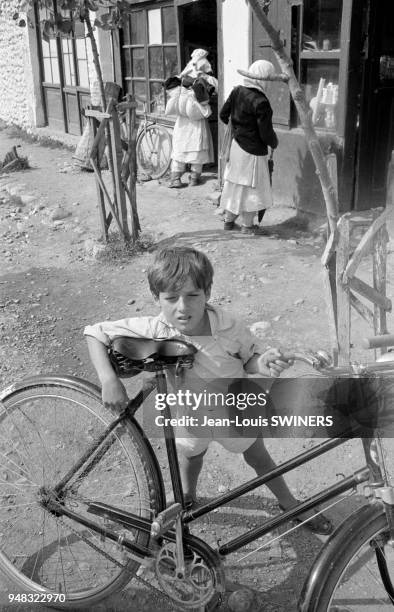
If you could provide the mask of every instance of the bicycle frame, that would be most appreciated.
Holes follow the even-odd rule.
[[[283,463],[264,475],[256,477],[204,504],[195,510],[187,511],[185,506],[177,452],[173,427],[170,425],[171,413],[170,407],[166,405],[163,411],[164,421],[163,429],[175,503],[180,505],[183,510],[181,519],[183,527],[184,542],[187,547],[189,536],[188,524],[202,516],[294,469],[305,464],[347,441],[347,437],[329,439]],[[95,532],[116,542],[127,550],[129,554],[140,562],[152,560],[155,555],[154,547],[147,548],[135,543],[125,536],[105,528],[65,507],[61,503],[62,491],[78,471],[83,469],[77,480],[87,474],[95,462],[104,455],[112,443],[110,438],[117,426],[130,419],[140,428],[133,416],[147,395],[141,391],[128,405],[124,412],[109,425],[98,440],[94,441],[84,454],[54,488],[55,496],[51,496],[46,505],[50,512],[65,515]],[[384,481],[381,470],[371,459],[369,451],[370,444],[373,438],[362,440],[367,465],[352,474],[288,510],[222,545],[218,548],[219,555],[226,556],[309,510],[347,491],[355,490],[360,484],[369,482],[370,486],[374,488],[383,487]],[[152,521],[99,502],[93,502],[88,505],[88,511],[122,525],[127,529],[137,529],[151,534]],[[149,395],[155,387],[161,393],[168,392],[163,366],[156,369],[156,385],[148,390]],[[170,528],[165,534],[165,538],[173,542],[177,541],[175,531]]]

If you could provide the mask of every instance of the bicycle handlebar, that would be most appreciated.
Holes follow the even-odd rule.
[[[386,376],[394,376],[394,359],[370,362],[366,363],[353,362],[346,365],[334,366],[330,355],[322,350],[319,351],[284,352],[277,358],[286,361],[300,361],[305,363],[326,376],[340,377],[365,376],[373,376],[377,375]],[[394,335],[387,335],[383,341],[393,345]],[[380,337],[375,337],[368,340],[369,341],[382,339]],[[379,346],[387,346],[387,344],[376,344]],[[373,348],[371,341],[371,348]]]
[[[322,350],[314,352],[303,352],[299,351],[293,352],[281,352],[281,356],[277,358],[286,361],[300,361],[305,363],[318,370],[326,368],[332,366],[332,360],[329,354]]]
[[[382,335],[375,336],[368,338],[364,338],[362,341],[362,347],[366,349],[382,348],[390,346],[394,346],[394,334],[384,334]]]

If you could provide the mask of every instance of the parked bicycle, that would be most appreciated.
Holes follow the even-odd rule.
[[[172,137],[169,131],[166,127],[158,123],[156,116],[149,113],[150,102],[136,96],[136,101],[143,105],[143,113],[138,128],[136,143],[136,151],[137,167],[142,177],[146,179],[158,179],[164,176],[169,169],[171,163],[172,143]],[[120,116],[123,138],[127,140],[129,131],[122,115]]]
[[[18,592],[58,608],[91,607],[128,584],[141,565],[153,571],[163,597],[168,597],[173,608],[211,610],[220,604],[225,588],[223,558],[315,507],[363,486],[368,493],[366,504],[352,513],[336,530],[323,547],[304,587],[299,606],[302,612],[350,611],[381,610],[393,605],[394,488],[389,484],[384,458],[383,441],[378,433],[373,439],[363,439],[365,465],[355,472],[300,503],[296,508],[283,512],[213,550],[204,540],[191,534],[188,527],[198,518],[344,443],[346,438],[329,439],[283,463],[265,475],[253,479],[192,510],[186,510],[180,475],[169,406],[163,409],[165,441],[175,503],[167,506],[161,470],[154,452],[134,414],[151,392],[167,392],[165,370],[191,367],[195,348],[186,342],[174,339],[159,341],[118,337],[113,346],[117,366],[123,375],[149,372],[155,375],[116,417],[102,405],[100,388],[76,377],[43,376],[33,377],[12,385],[1,393],[0,430],[1,475],[0,480],[0,568],[13,581]],[[292,355],[326,376],[393,376],[394,362],[373,363],[365,366],[333,367],[323,352]],[[394,344],[394,336],[382,337],[373,342]]]

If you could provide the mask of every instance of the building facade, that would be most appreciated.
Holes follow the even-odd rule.
[[[394,1],[388,0],[272,0],[267,16],[280,34],[311,109],[313,122],[324,152],[336,154],[340,211],[370,208],[385,203],[387,170],[394,143]],[[219,82],[219,106],[234,86],[243,81],[236,69],[246,69],[251,62],[260,58],[270,59],[279,68],[268,37],[246,0],[128,0],[129,12],[121,29],[112,31],[96,30],[104,79],[117,82],[125,93],[129,92],[146,101],[150,112],[169,127],[174,120],[164,115],[166,99],[162,83],[168,77],[178,73],[188,60],[193,49],[203,47],[209,51],[209,58]],[[81,26],[59,38],[44,31],[41,24],[46,15],[37,9],[30,16],[30,28],[16,28],[11,16],[16,0],[10,0],[8,14],[0,14],[0,118],[23,127],[48,125],[52,129],[79,135],[83,129],[83,107],[90,102],[89,94],[95,80],[88,44]],[[268,83],[267,93],[274,111],[274,123],[280,143],[276,152],[273,185],[275,202],[315,213],[324,213],[324,200],[300,122],[286,83]],[[210,121],[216,149],[220,142],[222,129],[215,110]],[[67,20],[67,11],[62,11],[53,0],[53,11]]]

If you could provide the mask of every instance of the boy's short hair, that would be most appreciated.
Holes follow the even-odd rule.
[[[202,252],[190,247],[178,246],[180,247],[164,248],[158,251],[153,262],[148,271],[148,280],[150,289],[154,297],[158,299],[160,293],[180,290],[183,285],[190,279],[196,288],[201,289],[206,293],[210,290],[213,279],[213,268],[211,263],[207,256]]]

